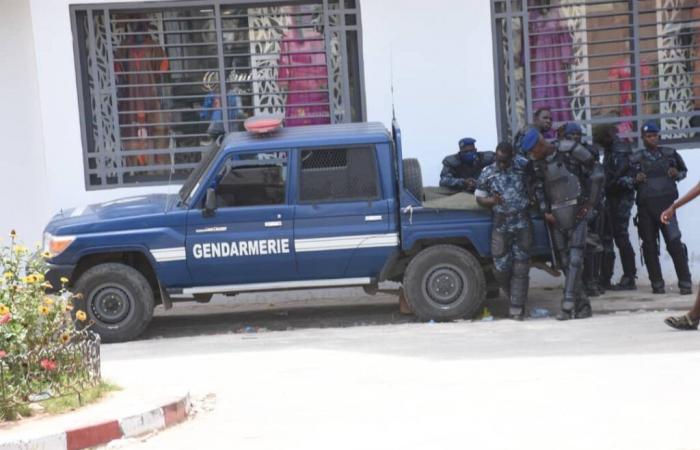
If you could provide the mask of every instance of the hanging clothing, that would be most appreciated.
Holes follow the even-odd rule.
[[[530,68],[532,76],[532,91],[533,111],[546,107],[551,109],[554,123],[570,122],[573,118],[571,111],[571,99],[568,83],[567,69],[572,62],[572,39],[564,19],[560,17],[559,8],[555,7],[548,10],[539,9],[529,12],[530,28],[529,42],[530,46]]]
[[[298,126],[331,123],[328,89],[328,76],[324,40],[323,36],[314,30],[293,28],[284,34],[281,44],[279,64],[278,84],[282,90],[287,91],[285,106],[285,126]]]
[[[612,67],[608,72],[608,76],[611,81],[618,80],[618,88],[619,96],[618,100],[620,117],[634,116],[633,98],[634,88],[634,77],[629,59],[623,58],[615,61]],[[626,121],[618,124],[617,127],[619,135],[623,135],[622,140],[629,141],[633,141],[630,135],[633,131],[634,127],[632,121]],[[645,60],[642,60],[641,71],[641,77],[644,78],[651,76],[651,69]],[[642,89],[646,89],[651,85],[650,80],[642,80]]]
[[[163,75],[169,71],[169,62],[162,47],[150,37],[141,34],[128,36],[115,53],[115,74],[117,78],[119,103],[118,108],[119,113],[120,132],[123,150],[131,151],[155,149],[167,149],[169,144],[169,130],[166,124],[169,118],[167,113],[163,111],[160,99],[163,95],[158,84],[163,82]],[[141,155],[126,158],[127,165],[170,164],[170,155]]]

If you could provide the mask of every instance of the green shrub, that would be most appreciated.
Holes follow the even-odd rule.
[[[0,419],[14,419],[21,408],[32,401],[54,397],[70,393],[80,395],[80,391],[99,382],[99,338],[87,331],[85,311],[73,311],[74,296],[66,289],[67,279],[61,279],[61,286],[53,287],[46,280],[47,265],[44,259],[51,255],[41,253],[38,248],[32,251],[17,242],[15,231],[10,234],[10,243],[0,247],[0,269],[3,277],[0,283]],[[53,295],[46,294],[47,288],[56,291]]]

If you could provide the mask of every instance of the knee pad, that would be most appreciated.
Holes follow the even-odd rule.
[[[523,261],[515,260],[513,267],[513,277],[527,277],[529,274],[530,264],[529,266],[529,261]]]

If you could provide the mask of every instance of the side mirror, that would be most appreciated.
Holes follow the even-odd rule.
[[[215,189],[209,187],[206,192],[206,196],[203,214],[205,216],[213,216],[216,209],[216,196]]]

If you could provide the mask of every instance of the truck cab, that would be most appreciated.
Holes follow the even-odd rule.
[[[335,287],[362,286],[372,293],[381,281],[392,280],[403,284],[404,295],[415,313],[422,319],[447,320],[474,315],[485,295],[489,273],[490,214],[476,207],[470,210],[444,210],[426,206],[417,162],[403,162],[399,127],[395,124],[390,132],[380,123],[356,123],[278,129],[264,134],[233,132],[210,147],[177,194],[157,194],[123,199],[66,210],[54,216],[45,229],[45,248],[50,253],[48,278],[56,287],[60,277],[68,277],[71,290],[82,294],[75,307],[86,311],[94,329],[108,342],[135,339],[147,326],[158,303],[169,309],[175,301],[195,300],[205,302],[215,294]],[[548,255],[547,238],[538,233],[536,253]]]

